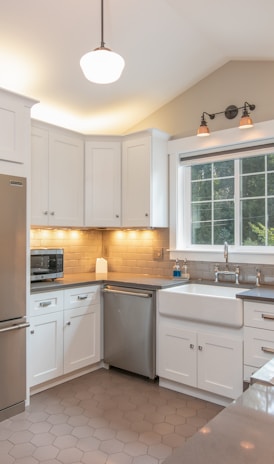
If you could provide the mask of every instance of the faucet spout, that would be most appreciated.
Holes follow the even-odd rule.
[[[225,240],[224,245],[224,257],[227,265],[228,263],[228,244]]]

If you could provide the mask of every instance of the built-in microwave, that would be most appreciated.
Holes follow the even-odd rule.
[[[31,260],[30,264],[31,282],[51,279],[52,280],[63,277],[64,267],[64,250],[59,248],[58,249],[40,248],[35,249],[31,249]]]

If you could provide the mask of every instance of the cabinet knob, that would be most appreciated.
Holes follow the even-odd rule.
[[[190,349],[194,349],[194,344],[191,343],[190,345]]]
[[[148,217],[150,215],[147,213],[145,213],[145,217]]]
[[[204,348],[200,345],[199,344],[198,348],[201,352],[203,349]]]
[[[50,215],[54,216],[55,214],[55,212],[53,211],[49,213],[51,214]]]
[[[70,326],[71,324],[71,322],[69,321],[65,323],[67,324],[65,325]]]
[[[114,216],[117,218],[119,218],[119,215],[117,214]]]
[[[48,215],[48,211],[43,211],[44,216],[45,215]]]
[[[30,332],[30,334],[34,334],[34,330],[32,329]]]

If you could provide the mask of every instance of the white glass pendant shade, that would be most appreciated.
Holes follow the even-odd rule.
[[[89,81],[100,84],[106,84],[111,83],[117,81],[120,77],[124,68],[125,64],[124,59],[120,55],[105,47],[101,47],[87,53],[81,58],[80,63],[81,68],[85,76]]]

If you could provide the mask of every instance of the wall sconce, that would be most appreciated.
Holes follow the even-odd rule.
[[[223,111],[215,113],[211,113],[203,112],[201,118],[201,122],[199,127],[197,131],[197,136],[206,136],[211,135],[206,121],[205,116],[206,114],[212,121],[216,115],[224,114],[227,119],[234,119],[238,115],[238,111],[241,109],[243,110],[239,125],[240,129],[253,127],[253,122],[249,114],[249,111],[253,111],[255,108],[255,104],[250,104],[246,101],[243,106],[239,107],[232,105],[229,106]]]

